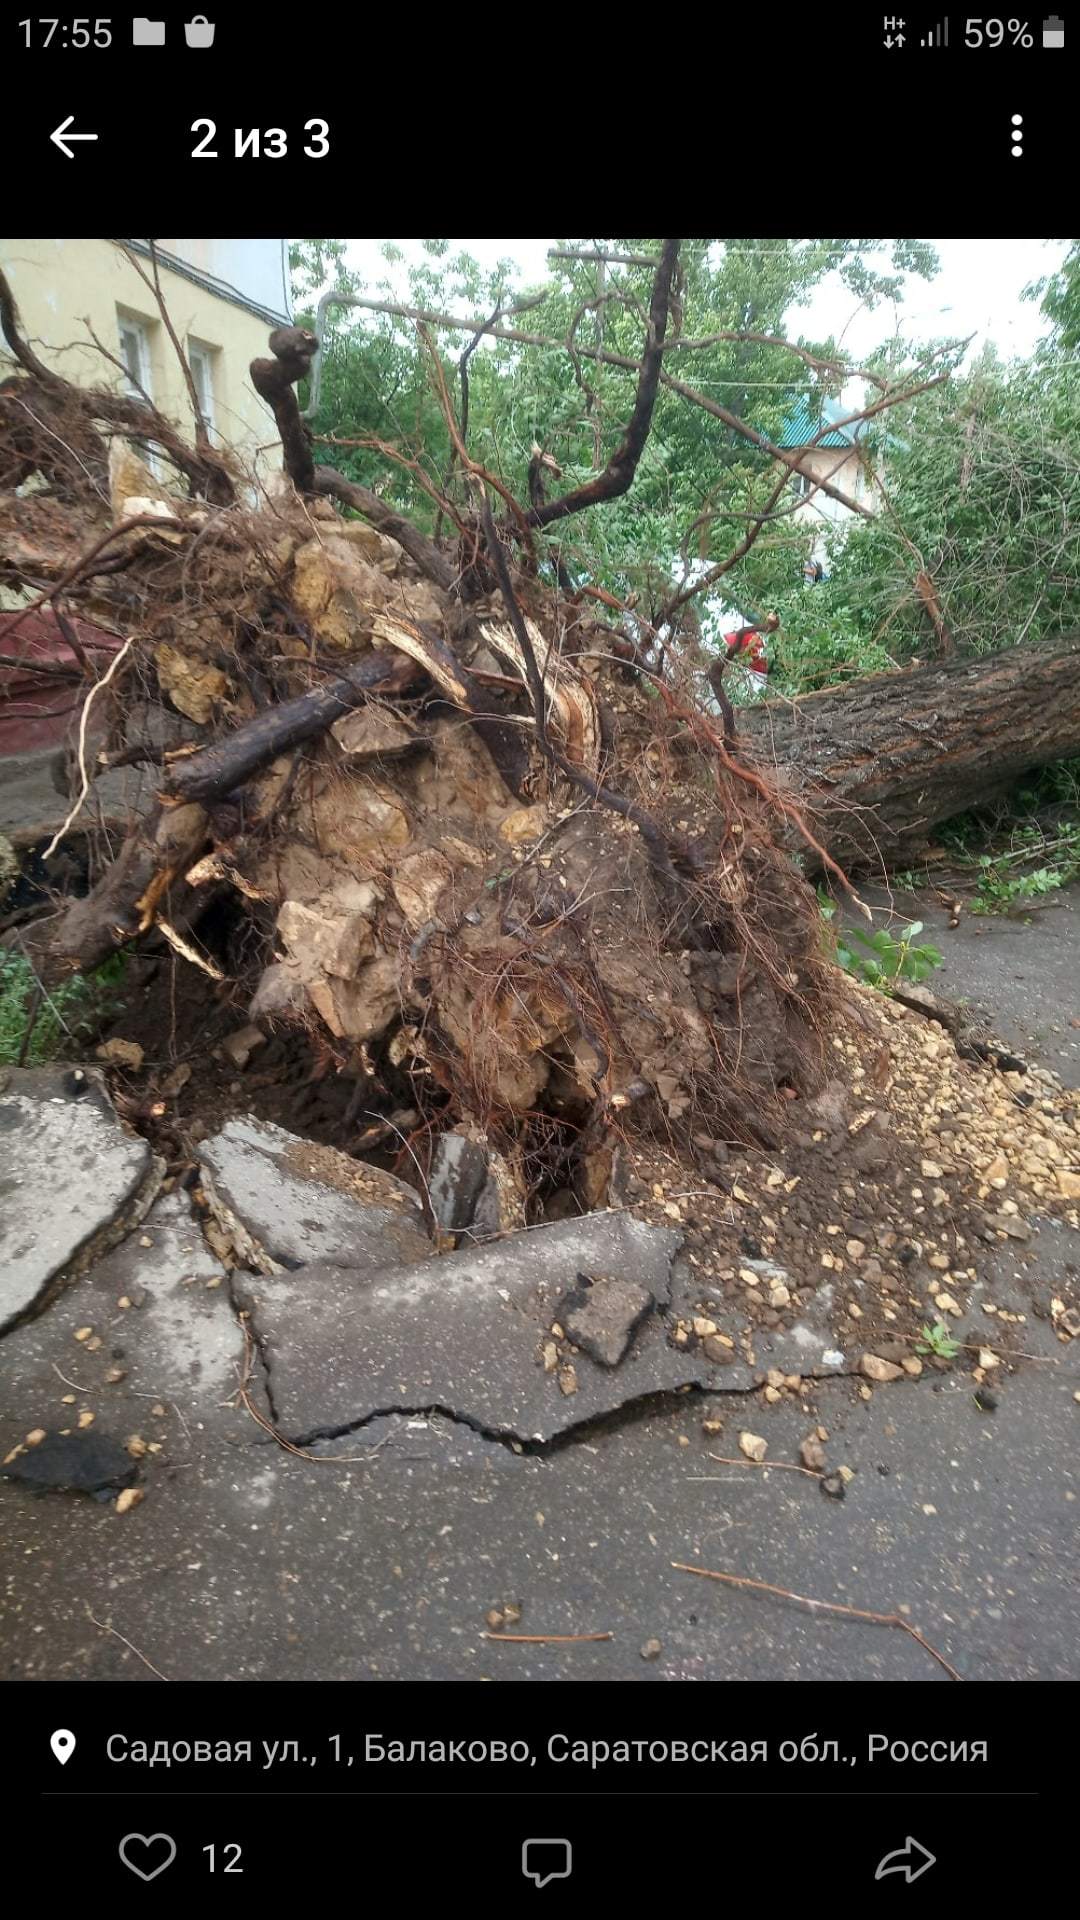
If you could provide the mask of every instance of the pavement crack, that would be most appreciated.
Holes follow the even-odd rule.
[[[250,1342],[251,1350],[258,1367],[270,1417],[275,1428],[279,1426],[279,1416],[274,1397],[272,1377],[272,1364],[266,1344],[259,1328],[250,1295],[238,1290],[245,1277],[244,1270],[233,1267],[228,1270],[227,1283],[230,1302],[234,1315],[241,1330]]]
[[[587,1417],[550,1438],[529,1437],[511,1428],[490,1426],[477,1417],[439,1402],[404,1407],[399,1404],[372,1409],[352,1422],[308,1429],[301,1435],[286,1435],[292,1445],[308,1450],[318,1442],[342,1440],[383,1418],[414,1418],[438,1415],[468,1430],[490,1443],[500,1445],[520,1457],[546,1458],[607,1433],[677,1410],[690,1396],[725,1401],[749,1398],[760,1394],[760,1384],[749,1384],[743,1387],[713,1388],[692,1381],[676,1388],[661,1389],[632,1398],[619,1407]],[[824,1376],[814,1384],[825,1387],[836,1380],[853,1378],[853,1374],[845,1371]]]

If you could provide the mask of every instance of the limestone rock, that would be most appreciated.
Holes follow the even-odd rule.
[[[326,973],[348,981],[355,978],[362,961],[371,958],[374,952],[374,935],[370,919],[361,912],[335,914],[328,911],[321,912],[298,901],[286,900],[278,912],[277,931],[298,969],[300,979],[306,984]]]
[[[453,869],[446,857],[435,849],[425,849],[405,856],[396,866],[391,879],[392,891],[410,926],[419,927],[436,917],[440,900],[454,879]]]
[[[206,724],[216,717],[226,702],[229,692],[229,682],[224,672],[193,653],[175,648],[163,641],[156,647],[155,660],[159,685],[177,710],[198,724]]]
[[[356,761],[380,757],[392,757],[411,750],[424,739],[417,728],[402,716],[371,704],[355,710],[335,722],[330,731],[345,756]]]
[[[886,1360],[875,1354],[865,1352],[860,1361],[860,1370],[869,1380],[880,1383],[890,1382],[902,1378],[904,1370],[902,1366]]]

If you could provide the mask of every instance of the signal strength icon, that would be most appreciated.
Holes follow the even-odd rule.
[[[947,18],[940,22],[919,41],[921,47],[947,47],[949,43],[949,23]]]

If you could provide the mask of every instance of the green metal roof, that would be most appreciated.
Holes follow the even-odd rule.
[[[827,398],[818,403],[804,396],[789,412],[777,437],[775,444],[784,449],[803,447],[813,440],[823,426],[831,422],[845,419],[852,410],[843,408],[837,401]],[[825,448],[854,447],[858,438],[860,424],[865,431],[865,423],[857,423],[825,434],[816,444]]]

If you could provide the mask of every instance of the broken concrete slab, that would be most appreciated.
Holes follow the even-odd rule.
[[[599,1364],[613,1368],[624,1358],[639,1324],[654,1303],[654,1296],[648,1288],[629,1278],[606,1275],[595,1276],[579,1273],[576,1287],[561,1309],[562,1319],[571,1342]]]
[[[55,1290],[136,1225],[152,1202],[162,1171],[147,1142],[124,1131],[98,1072],[57,1066],[28,1070],[0,1070],[0,1333],[46,1304]]]
[[[439,1408],[495,1437],[541,1442],[648,1395],[696,1384],[719,1387],[732,1384],[724,1370],[670,1345],[667,1312],[678,1231],[652,1227],[623,1212],[608,1212],[530,1230],[492,1244],[365,1276],[324,1264],[238,1283],[240,1296],[250,1305],[279,1426],[293,1438],[343,1431],[379,1412]],[[568,1333],[566,1317],[581,1310],[582,1276],[618,1275],[649,1296],[645,1310],[629,1314],[629,1295],[607,1313],[607,1352],[623,1337],[625,1355],[616,1365],[598,1364]]]
[[[37,1444],[12,1450],[0,1466],[0,1477],[19,1483],[36,1493],[48,1491],[83,1492],[100,1501],[111,1499],[122,1489],[133,1484],[137,1475],[137,1462],[119,1442],[105,1434],[88,1431],[46,1433]]]
[[[221,1132],[199,1145],[203,1188],[215,1220],[231,1240],[239,1258],[270,1274],[316,1262],[380,1271],[391,1265],[420,1260],[432,1252],[416,1192],[389,1173],[353,1159],[333,1149],[299,1138],[272,1124],[247,1117],[230,1120]]]
[[[175,1190],[159,1196],[137,1230],[77,1279],[48,1313],[24,1322],[9,1333],[0,1348],[3,1388],[0,1423],[0,1454],[35,1427],[63,1428],[85,1409],[94,1413],[95,1426],[119,1426],[122,1434],[139,1428],[152,1401],[168,1402],[189,1419],[212,1423],[219,1407],[235,1389],[245,1344],[231,1303],[225,1270],[210,1252],[186,1194]],[[72,1388],[71,1411],[65,1414],[64,1387]]]
[[[471,1225],[479,1199],[488,1178],[487,1152],[483,1146],[456,1132],[448,1132],[440,1137],[434,1149],[428,1183],[432,1208],[438,1228],[446,1232],[457,1232]]]
[[[230,1298],[227,1274],[210,1253],[187,1193],[174,1190],[159,1197],[139,1229],[74,1282],[47,1312],[21,1322],[0,1344],[0,1459],[4,1461],[1,1528],[16,1559],[48,1542],[48,1564],[94,1569],[87,1597],[109,1591],[112,1578],[136,1589],[147,1576],[157,1590],[202,1561],[207,1541],[234,1531],[250,1545],[274,1483],[274,1447],[236,1392],[245,1362],[245,1339]],[[210,1634],[221,1618],[220,1596],[211,1584],[197,1600]],[[29,1500],[49,1487],[92,1494],[92,1500]],[[257,1369],[248,1386],[248,1396],[266,1415],[269,1411]]]
[[[207,1246],[186,1194],[175,1190],[157,1199],[141,1230],[102,1259],[80,1285],[75,1300],[106,1338],[106,1352],[113,1353],[120,1342],[131,1391],[155,1394],[204,1419],[235,1389],[244,1344],[229,1297],[226,1272]],[[80,1373],[90,1371],[80,1358]]]
[[[488,1146],[481,1135],[465,1129],[455,1129],[443,1134],[435,1145],[428,1181],[429,1199],[437,1227],[444,1232],[466,1234],[473,1243],[525,1226],[523,1200],[506,1159]]]

